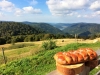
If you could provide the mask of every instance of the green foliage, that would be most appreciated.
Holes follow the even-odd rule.
[[[13,44],[17,42],[28,42],[37,41],[50,39],[54,39],[58,38],[56,39],[61,38],[65,38],[67,36],[59,34],[59,36],[55,34],[48,34],[50,33],[46,34],[42,33],[43,34],[37,34],[27,35],[23,35],[11,36],[7,36],[0,38],[0,44],[11,43]]]
[[[42,33],[38,31],[34,28],[28,25],[22,23],[14,22],[3,22],[1,23],[0,21],[0,37],[3,36],[1,37],[6,36],[10,36],[23,35],[35,34]]]
[[[6,42],[6,40],[4,38],[0,38],[0,45],[3,44],[7,43]]]
[[[54,41],[50,39],[50,40],[47,41],[42,43],[42,48],[46,49],[44,50],[49,50],[53,49],[57,47],[56,45],[56,41]]]
[[[54,58],[53,59],[54,54],[61,51],[61,52],[66,51],[67,51],[79,48],[86,47],[84,48],[88,47],[92,48],[95,47],[93,48],[98,47],[100,47],[100,42],[96,43],[88,44],[83,43],[85,44],[73,43],[62,47],[58,47],[52,50],[47,50],[41,51],[37,54],[33,56],[21,59],[16,61],[11,61],[13,62],[8,63],[5,65],[1,65],[0,68],[0,75],[46,75],[50,72],[56,69],[56,66]],[[97,70],[96,68],[95,71],[91,71],[90,75],[95,75],[95,74],[99,69]]]
[[[90,38],[88,38],[92,40],[96,38],[96,36],[97,35],[94,34],[90,35]]]

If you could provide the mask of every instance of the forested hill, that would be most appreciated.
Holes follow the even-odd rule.
[[[29,22],[31,23],[27,22],[23,22],[23,23],[28,24],[35,28],[39,28],[37,29],[40,30],[44,31],[48,33],[57,34],[64,34],[64,32],[57,28],[47,23],[33,23]]]
[[[100,24],[92,23],[74,23],[74,24],[64,29],[63,31],[66,33],[66,32],[72,34],[79,34],[84,33],[95,34],[100,33]]]
[[[7,36],[12,36],[21,35],[25,35],[36,34],[44,32],[43,31],[39,31],[35,28],[34,28],[29,25],[23,24],[24,23],[12,22],[2,22],[1,20],[0,25],[0,37]]]
[[[33,23],[35,24],[32,23],[31,25],[22,23],[23,22],[12,22],[2,21],[4,22],[0,21],[0,45],[3,44],[10,43],[14,44],[12,43],[20,42],[24,42],[37,41],[49,39],[54,38],[55,39],[69,37],[71,36],[68,34],[67,35],[63,35],[63,32],[60,30],[54,27],[49,25],[50,24],[42,23]]]

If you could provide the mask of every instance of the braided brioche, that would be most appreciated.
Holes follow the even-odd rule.
[[[64,52],[59,52],[54,55],[54,59],[55,59],[57,63],[64,65],[71,64],[75,64],[85,62],[92,60],[97,59],[97,53],[93,50],[90,48],[81,48],[79,49],[74,51]]]

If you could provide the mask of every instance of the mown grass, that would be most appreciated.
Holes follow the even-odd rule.
[[[81,43],[75,43],[69,44],[65,46],[56,48],[52,50],[46,50],[40,51],[35,55],[29,57],[14,61],[11,62],[6,64],[7,65],[1,65],[0,68],[0,75],[45,75],[50,72],[56,69],[55,62],[54,57],[53,59],[54,54],[61,51],[65,51],[74,50],[80,48],[84,48],[82,47],[88,48],[86,47],[93,48],[95,50],[99,48],[100,44],[100,42],[97,43],[87,44],[86,43],[82,44],[83,43],[79,44]],[[92,70],[90,74],[90,75],[94,75],[92,73]],[[94,74],[95,75],[95,73],[93,70]]]
[[[4,48],[4,52],[7,60],[7,62],[20,59],[21,58],[25,58],[25,57],[33,55],[37,53],[40,49],[39,50],[39,45],[38,45],[31,43],[20,43],[22,44],[18,44],[12,45],[6,48]],[[3,58],[2,51],[0,51],[0,64],[4,63]]]

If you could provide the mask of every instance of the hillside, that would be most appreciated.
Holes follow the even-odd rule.
[[[66,32],[72,34],[95,34],[100,33],[100,24],[92,23],[74,23],[74,24],[64,29],[63,31],[66,33]]]
[[[7,36],[11,36],[22,35],[26,35],[35,34],[42,33],[42,31],[37,31],[39,30],[28,25],[16,22],[0,22],[0,37]]]
[[[69,35],[66,36],[62,34],[65,34],[60,30],[46,23],[34,23],[26,22],[27,24],[20,22],[10,22],[4,21],[2,22],[1,20],[0,25],[0,45],[8,43],[22,42],[37,41],[44,40],[52,38],[62,38],[69,37]]]
[[[47,32],[46,33],[59,34],[64,34],[64,32],[57,28],[52,25],[51,25],[47,23],[34,23],[28,22],[24,22],[22,23],[28,24],[35,28],[39,28],[37,29],[40,30]]]
[[[85,47],[85,48],[89,47],[90,48],[95,48],[99,47],[98,48],[100,47],[100,43],[96,43],[86,44],[87,43],[81,44],[83,43],[79,44],[74,43],[70,44],[69,44],[65,46],[56,48],[52,50],[47,50],[41,51],[36,54],[29,57],[14,61],[11,62],[6,64],[5,66],[5,64],[0,66],[0,75],[46,75],[50,72],[56,69],[56,63],[53,57],[55,53],[63,51],[74,50],[76,49]],[[95,75],[96,72],[99,71],[100,67],[94,72],[93,73],[93,74],[88,74],[91,75]],[[92,73],[92,71],[90,72]]]

